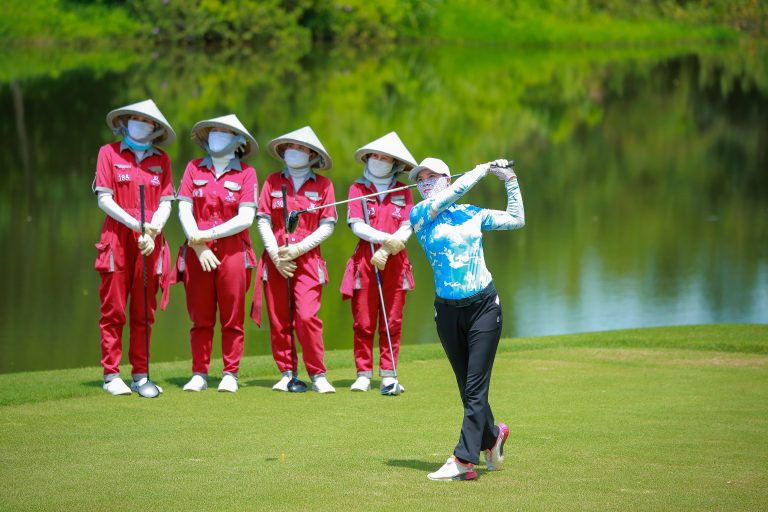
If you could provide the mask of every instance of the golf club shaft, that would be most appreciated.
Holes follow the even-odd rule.
[[[391,358],[392,362],[395,381],[395,386],[399,386],[399,382],[397,380],[397,367],[394,354],[388,322],[388,317],[385,303],[380,275],[378,268],[374,264],[374,270],[377,282],[378,291],[387,338]],[[363,208],[365,224],[370,225],[366,199],[361,201]],[[372,241],[369,241],[372,257],[374,253],[374,245]]]
[[[294,310],[292,292],[292,281],[290,277],[287,278],[288,294],[289,324],[289,332],[291,340],[291,364],[293,374],[293,378],[297,378],[297,356],[293,330],[293,324]],[[286,185],[282,185],[281,192],[282,190],[283,207],[284,225],[285,247],[289,247],[288,217],[289,218],[287,198],[287,190]]]
[[[147,260],[147,256],[142,253],[143,271],[143,283],[144,305],[145,340],[145,344],[147,359],[147,381],[149,382],[150,378],[149,367],[150,352],[149,345],[148,294],[148,281]],[[144,185],[139,185],[140,201],[141,231],[142,237],[145,233],[145,192]]]

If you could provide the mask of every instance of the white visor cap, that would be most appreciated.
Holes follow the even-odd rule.
[[[106,121],[109,127],[114,130],[117,129],[117,123],[120,118],[124,116],[135,115],[140,115],[151,119],[157,123],[163,128],[165,133],[162,134],[153,141],[153,144],[160,145],[170,145],[175,141],[176,135],[173,129],[154,102],[153,100],[149,99],[140,102],[124,106],[109,112],[106,117]]]
[[[428,169],[432,171],[446,176],[450,176],[450,171],[446,163],[439,159],[431,157],[424,158],[419,165],[411,170],[409,174],[410,181],[416,181],[419,173],[424,169]]]

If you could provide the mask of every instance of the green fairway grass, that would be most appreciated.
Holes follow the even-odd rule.
[[[329,379],[338,387],[336,395],[292,395],[270,391],[278,376],[270,357],[244,359],[238,394],[216,393],[217,378],[211,378],[209,390],[195,395],[180,389],[189,376],[189,362],[153,364],[153,378],[166,389],[162,398],[112,397],[101,390],[100,368],[0,375],[0,510],[469,510],[765,510],[768,499],[768,325],[715,325],[631,330],[560,336],[502,340],[494,369],[490,400],[498,421],[505,421],[511,430],[504,471],[486,472],[482,461],[476,482],[430,482],[425,475],[445,462],[457,440],[462,413],[454,377],[439,345],[403,346],[400,373],[407,392],[399,397],[381,397],[377,391],[352,394],[348,388],[355,376],[351,351],[328,352]]]

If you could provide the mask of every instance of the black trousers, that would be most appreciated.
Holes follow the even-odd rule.
[[[479,455],[481,451],[492,448],[498,435],[498,429],[494,424],[494,417],[488,402],[489,387],[492,369],[502,329],[502,311],[495,288],[492,283],[486,289],[468,298],[452,301],[436,297],[435,302],[435,320],[439,337],[455,374],[464,409],[464,416],[459,441],[453,453],[456,457],[475,464],[479,463]]]

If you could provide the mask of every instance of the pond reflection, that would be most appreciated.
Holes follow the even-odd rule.
[[[169,150],[178,184],[185,164],[201,151],[186,135],[197,120],[235,112],[263,146],[274,136],[311,123],[335,161],[330,176],[341,199],[361,170],[352,157],[357,146],[395,129],[418,160],[426,156],[441,156],[456,172],[497,157],[515,158],[526,208],[527,226],[521,231],[491,234],[485,237],[486,258],[505,307],[505,337],[675,324],[768,322],[768,125],[768,59],[764,48],[713,48],[691,53],[679,49],[554,51],[548,52],[503,48],[410,47],[380,53],[321,48],[299,58],[182,52],[151,56],[121,50],[55,54],[42,58],[35,52],[17,51],[0,66],[1,140],[0,231],[5,286],[0,297],[0,372],[99,364],[97,274],[93,269],[94,249],[103,217],[90,190],[98,147],[112,139],[103,117],[113,107],[152,96],[181,136]],[[322,249],[331,274],[321,309],[328,349],[352,346],[351,311],[338,292],[344,265],[357,242],[342,221]],[[431,318],[434,287],[421,248],[413,241],[408,245],[417,283],[406,304],[403,343],[437,342]],[[168,312],[159,312],[153,343],[153,360],[189,359],[188,322],[182,289],[174,287]],[[483,207],[504,208],[506,195],[496,180],[484,181],[465,198]],[[246,323],[246,354],[269,354],[269,332]],[[261,181],[279,165],[264,152],[252,161]],[[184,239],[174,212],[166,231],[172,247]]]

